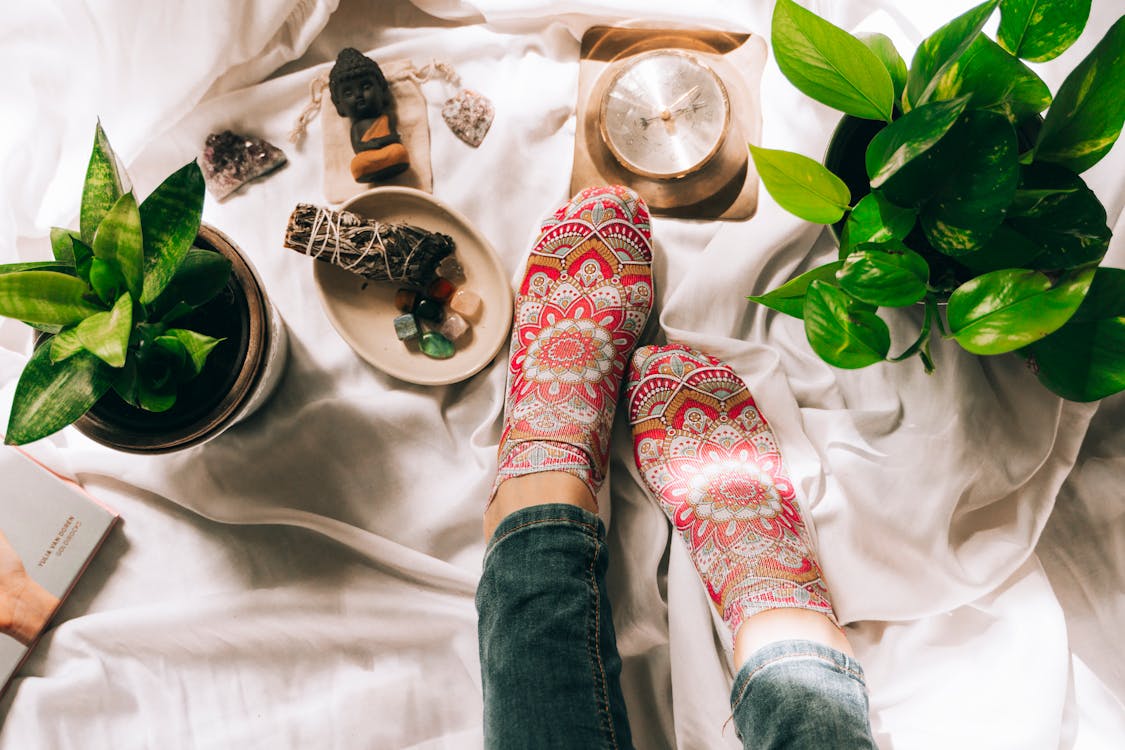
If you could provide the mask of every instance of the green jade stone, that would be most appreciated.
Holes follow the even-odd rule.
[[[397,338],[402,341],[412,340],[418,338],[420,331],[418,324],[415,318],[412,314],[407,313],[394,318],[393,322]]]
[[[419,344],[421,350],[425,355],[435,359],[447,359],[452,357],[455,352],[455,345],[441,333],[434,331],[424,333]]]

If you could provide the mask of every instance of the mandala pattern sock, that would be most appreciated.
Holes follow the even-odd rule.
[[[604,478],[609,449],[609,435],[625,366],[646,323],[652,302],[651,233],[648,210],[636,193],[622,186],[591,188],[575,196],[544,222],[527,264],[515,307],[504,424],[499,450],[499,470],[492,494],[505,479],[545,471],[562,471],[580,478],[595,496]]]
[[[714,603],[734,635],[747,617],[767,609],[793,607],[816,611],[835,618],[807,527],[801,518],[793,485],[785,471],[778,443],[742,380],[730,368],[714,358],[682,346],[642,347],[634,356],[628,389],[629,417],[633,428],[635,457],[644,482],[681,535]]]

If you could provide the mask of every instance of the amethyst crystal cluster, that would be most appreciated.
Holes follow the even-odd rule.
[[[207,188],[215,198],[221,200],[250,181],[263,176],[285,164],[287,159],[281,150],[261,138],[237,134],[229,130],[208,135],[200,162]]]

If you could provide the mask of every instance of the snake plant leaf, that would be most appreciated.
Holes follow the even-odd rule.
[[[781,150],[767,149],[750,145],[749,149],[760,177],[768,192],[781,207],[799,217],[815,223],[830,224],[840,220],[850,204],[850,193],[846,185],[826,168],[814,160],[800,154]]]
[[[175,405],[177,396],[175,381],[171,380],[159,387],[151,385],[142,378],[137,380],[137,391],[139,403],[142,409],[158,413],[167,411]]]
[[[89,284],[92,264],[94,257],[92,248],[77,237],[72,234],[71,239],[72,250],[74,255],[74,269],[77,276],[85,281]]]
[[[51,346],[50,355],[52,363],[57,363],[66,359],[83,350],[83,346],[81,341],[78,336],[77,327],[71,327],[58,333],[50,341]]]
[[[1027,347],[1037,363],[1039,380],[1052,391],[1070,400],[1085,402],[1101,399],[1125,389],[1125,270],[1113,268],[1098,268],[1086,297],[1073,316],[1058,331]]]
[[[47,341],[39,345],[20,376],[14,396],[5,443],[13,445],[23,445],[47,436],[70,424],[87,412],[110,387],[112,370],[96,357],[86,352],[80,352],[62,362],[52,364],[50,355],[51,343]]]
[[[871,186],[877,188],[909,162],[927,151],[941,140],[957,121],[970,99],[970,94],[946,101],[936,101],[917,107],[877,133],[868,146],[865,157],[865,163]]]
[[[188,251],[174,277],[161,293],[148,307],[150,318],[171,320],[170,315],[177,317],[208,302],[224,289],[230,277],[232,265],[230,260],[216,252],[193,247]]]
[[[1056,163],[1080,173],[1099,161],[1115,143],[1125,122],[1125,15],[1118,19],[1090,53],[1067,77],[1061,86],[1045,118],[1035,151],[1035,160]]]
[[[843,235],[842,248],[850,248],[869,242],[882,242],[905,238],[912,229],[916,221],[916,210],[912,208],[903,208],[892,203],[878,190],[874,190],[859,201],[846,220]]]
[[[805,297],[809,286],[813,281],[823,281],[832,285],[836,284],[836,273],[843,265],[843,261],[836,261],[815,268],[792,279],[781,286],[762,295],[748,297],[749,300],[799,319],[803,318]]]
[[[92,243],[97,229],[103,218],[128,189],[127,180],[118,169],[116,156],[105,134],[99,121],[96,127],[95,136],[84,185],[80,211],[80,237],[87,245]]]
[[[1054,285],[1048,276],[1038,271],[1019,269],[1004,269],[979,276],[962,285],[950,295],[947,310],[947,318],[952,335],[964,349],[976,354],[998,354],[1013,351],[1039,340],[1061,328],[1082,303],[1094,276],[1094,269],[1088,268],[1067,274]]]
[[[997,34],[998,40],[1008,52],[1023,59],[1035,62],[1043,62],[1053,59],[1070,47],[1080,36],[1087,22],[1091,7],[1091,0],[1000,0],[1001,18]]]
[[[85,318],[103,310],[88,299],[89,289],[80,279],[67,274],[51,271],[32,270],[4,274],[0,274],[0,315],[31,323],[66,326],[77,323]]]
[[[877,306],[900,307],[913,304],[923,299],[926,293],[929,274],[929,268],[924,258],[897,240],[885,243],[866,243],[858,246],[849,254],[837,276],[840,288],[857,299]]]
[[[77,337],[83,348],[97,356],[109,366],[119,368],[124,365],[132,329],[133,313],[133,301],[130,293],[124,292],[110,311],[98,313],[83,320],[75,329]]]
[[[830,107],[860,118],[892,121],[894,90],[891,76],[875,53],[854,36],[824,20],[790,0],[777,0],[772,19],[772,44],[779,68],[789,81],[806,95]]]
[[[933,247],[948,255],[956,257],[979,249],[1003,221],[1017,189],[1020,175],[1015,130],[1004,117],[990,112],[974,110],[967,113],[941,142],[940,158],[956,165],[941,182],[932,186],[932,197],[921,210],[920,220],[923,231]]]
[[[845,369],[861,368],[882,360],[886,357],[890,347],[890,334],[886,323],[876,315],[872,307],[852,297],[840,289],[822,281],[814,281],[809,286],[805,300],[804,315],[806,336],[813,350],[828,364]]]
[[[965,94],[970,95],[969,108],[985,109],[1004,115],[1014,124],[1045,110],[1052,101],[1048,87],[1032,70],[983,34],[977,36],[957,61],[939,79],[933,95],[934,100],[950,99]]]
[[[1037,193],[1038,197],[1030,207],[1019,206],[1014,201],[1004,224],[1026,241],[1027,245],[1037,250],[1031,267],[1041,269],[1065,269],[1100,261],[1108,249],[1112,233],[1107,224],[1106,210],[1099,199],[1086,185],[1081,177],[1066,169],[1054,165],[1037,163],[1021,169],[1020,191]],[[1056,192],[1044,195],[1049,189]]]
[[[138,370],[135,353],[131,350],[127,356],[124,366],[113,371],[112,387],[115,393],[126,403],[136,408],[140,408],[139,395],[137,390]]]
[[[140,214],[134,195],[130,192],[123,194],[104,217],[95,234],[92,246],[94,257],[114,267],[119,271],[127,289],[136,299],[140,296],[144,278],[144,257]]]
[[[0,274],[16,273],[27,271],[51,271],[68,275],[73,276],[73,267],[67,264],[56,261],[38,261],[36,262],[29,262],[6,264],[0,265]]]
[[[108,306],[112,304],[118,298],[125,287],[123,279],[115,264],[98,258],[92,258],[89,273],[89,284],[102,302]]]
[[[73,241],[74,237],[71,230],[57,227],[52,227],[50,231],[50,237],[52,248],[52,252],[55,259],[60,262],[75,266],[75,257]]]
[[[859,33],[856,37],[871,50],[888,71],[892,81],[894,96],[894,102],[899,102],[906,84],[908,70],[904,60],[889,37],[879,33]]]
[[[143,231],[144,262],[142,303],[147,304],[156,299],[171,280],[191,247],[199,229],[204,200],[204,180],[198,164],[192,161],[171,175],[144,200],[140,207],[140,218]]]
[[[977,37],[996,7],[998,0],[988,0],[957,17],[936,31],[918,46],[912,59],[904,97],[904,109],[911,109],[929,101],[942,78]]]
[[[210,353],[223,339],[215,338],[184,329],[177,329],[173,328],[167,330],[165,334],[156,338],[155,343],[173,354],[184,357],[182,364],[186,366],[188,378],[197,376],[202,370]]]

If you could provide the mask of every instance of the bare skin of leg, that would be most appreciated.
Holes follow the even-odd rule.
[[[523,508],[541,504],[561,503],[577,506],[597,514],[597,506],[587,486],[575,476],[564,472],[541,472],[511,478],[502,483],[484,514],[484,535],[486,542],[490,540],[497,526],[508,515]]]
[[[734,641],[734,660],[736,668],[740,668],[758,648],[773,642],[792,639],[815,641],[854,657],[854,652],[843,631],[824,615],[817,612],[794,608],[776,608],[762,611],[748,618],[739,629]]]
[[[854,657],[854,653],[844,633],[827,617],[817,612],[793,608],[780,608],[762,611],[751,617],[741,626],[735,638],[734,659],[736,667],[741,667],[757,649],[772,642],[791,639],[808,640],[821,643]],[[488,541],[503,518],[519,509],[547,503],[562,503],[578,506],[596,514],[597,509],[594,499],[584,483],[572,475],[562,472],[543,472],[512,478],[502,483],[484,515],[484,538]]]

